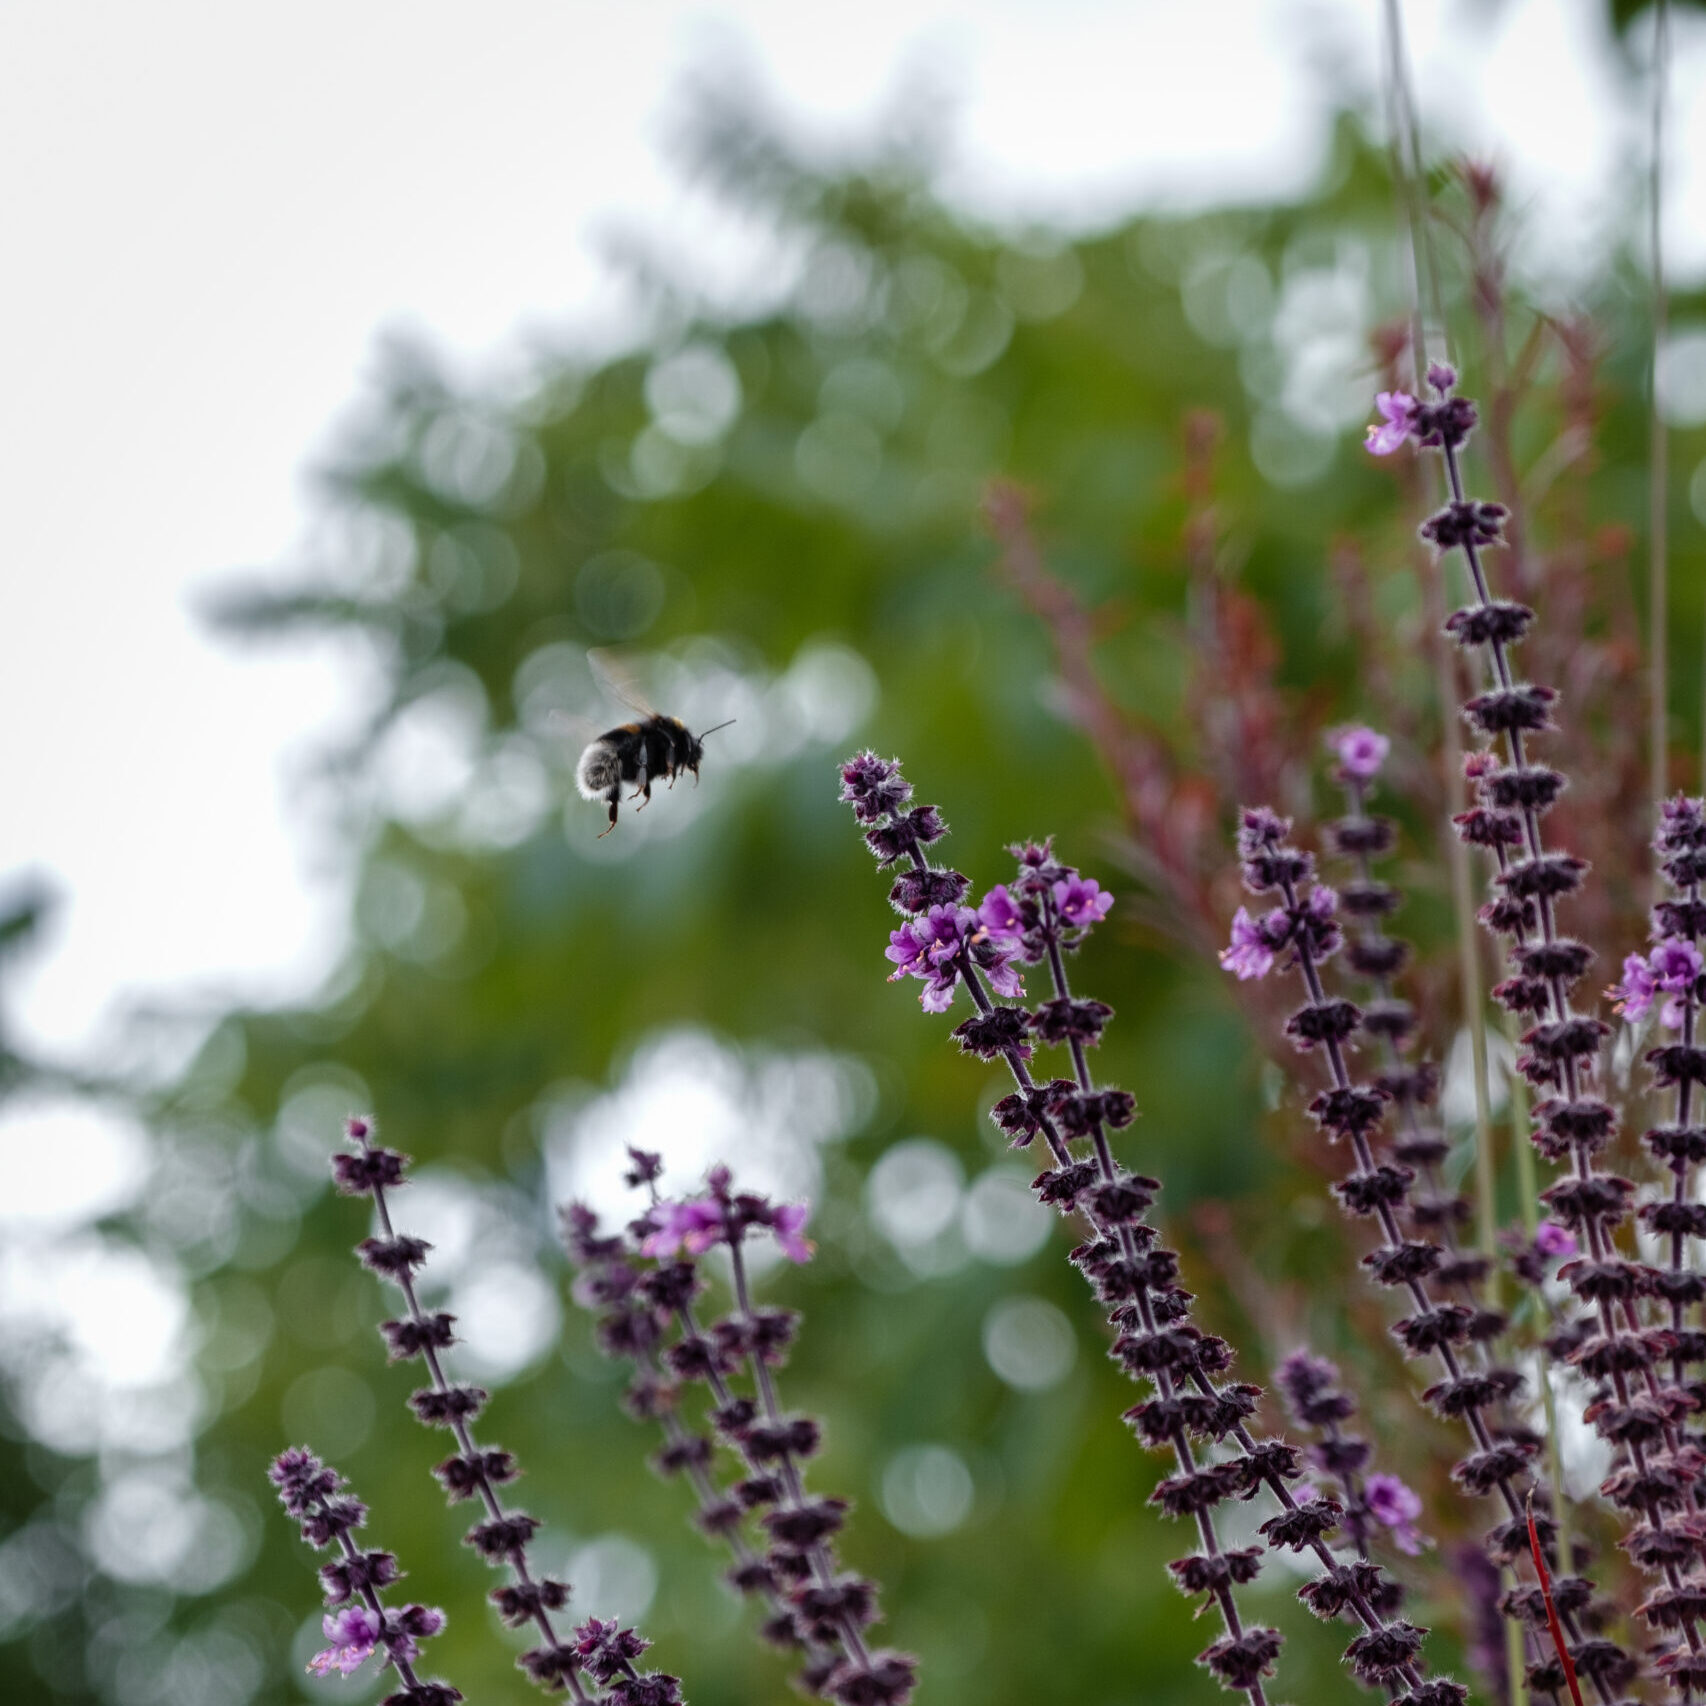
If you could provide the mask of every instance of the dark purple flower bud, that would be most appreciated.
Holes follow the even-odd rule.
[[[569,1679],[579,1668],[579,1656],[574,1646],[561,1643],[534,1648],[522,1653],[516,1662],[537,1685],[549,1689],[566,1688]]]
[[[923,914],[937,906],[957,906],[962,903],[970,887],[968,879],[955,870],[932,870],[903,872],[891,889],[889,899],[897,911],[907,915]]]
[[[911,796],[911,788],[900,775],[898,763],[879,760],[873,752],[865,751],[842,767],[840,800],[853,806],[856,818],[862,823],[877,823],[890,813],[899,810]]]
[[[1469,545],[1488,547],[1503,543],[1503,524],[1508,511],[1502,504],[1472,500],[1453,500],[1420,525],[1420,536],[1443,552]]]
[[[658,1153],[644,1150],[630,1145],[628,1151],[631,1165],[623,1176],[630,1188],[638,1188],[654,1182],[661,1176],[663,1168],[662,1157]]]
[[[1030,1015],[1022,1008],[996,1005],[987,1012],[980,1012],[963,1022],[951,1033],[963,1052],[989,1060],[1009,1055],[1019,1059],[1029,1059],[1033,1051],[1028,1040]]]
[[[1365,1681],[1379,1682],[1410,1664],[1419,1650],[1425,1630],[1407,1623],[1398,1622],[1356,1637],[1347,1647],[1345,1656],[1358,1676]]]
[[[441,1391],[431,1388],[419,1390],[410,1395],[409,1404],[423,1424],[449,1427],[474,1419],[486,1403],[489,1395],[484,1389],[471,1385],[456,1385]]]
[[[465,1537],[465,1542],[488,1559],[502,1558],[523,1550],[541,1525],[538,1520],[522,1512],[511,1512],[477,1525]]]
[[[452,1327],[454,1317],[446,1313],[438,1312],[420,1319],[388,1320],[381,1323],[380,1329],[387,1342],[390,1360],[405,1360],[419,1355],[428,1347],[439,1349],[446,1348],[454,1342]]]
[[[423,1264],[432,1246],[421,1239],[405,1236],[398,1236],[390,1239],[368,1238],[356,1247],[356,1253],[365,1266],[389,1279],[403,1278]]]
[[[837,1498],[811,1498],[792,1508],[768,1512],[762,1520],[776,1545],[797,1552],[807,1550],[839,1531],[844,1524],[847,1501]]]
[[[1271,1674],[1282,1644],[1282,1637],[1276,1629],[1251,1626],[1236,1636],[1226,1635],[1215,1641],[1198,1656],[1197,1660],[1228,1688],[1237,1691],[1248,1691],[1262,1678]]]
[[[342,1194],[357,1195],[397,1186],[402,1184],[407,1157],[396,1151],[380,1148],[374,1148],[355,1153],[337,1153],[332,1156],[332,1168],[337,1188]]]

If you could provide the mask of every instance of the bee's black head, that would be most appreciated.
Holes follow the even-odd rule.
[[[708,735],[731,725],[737,719],[728,719],[723,723],[715,725],[696,736],[689,734],[690,754],[686,767],[692,769],[696,776],[704,753],[703,742]]]

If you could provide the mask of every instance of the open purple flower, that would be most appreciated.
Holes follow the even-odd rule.
[[[1535,1233],[1534,1248],[1547,1257],[1564,1258],[1575,1255],[1579,1248],[1577,1239],[1567,1228],[1551,1220],[1545,1220],[1540,1223]]]
[[[1075,927],[1086,928],[1100,921],[1112,907],[1114,896],[1101,890],[1097,880],[1075,876],[1053,883],[1052,893],[1061,918],[1067,924]]]
[[[1233,919],[1230,946],[1219,953],[1220,965],[1243,981],[1266,976],[1273,966],[1275,956],[1264,935],[1263,926],[1253,919],[1245,907],[1240,906]]]
[[[809,1204],[783,1204],[773,1209],[771,1228],[782,1251],[788,1259],[797,1263],[805,1263],[811,1259],[815,1246],[800,1235],[810,1216]]]
[[[362,1603],[323,1617],[323,1632],[332,1645],[313,1656],[306,1669],[324,1677],[335,1670],[346,1676],[351,1674],[374,1653],[382,1631],[380,1615]]]
[[[1423,1541],[1413,1522],[1422,1514],[1422,1502],[1419,1496],[1395,1475],[1376,1472],[1368,1477],[1365,1490],[1369,1512],[1376,1520],[1391,1530],[1394,1543],[1409,1556],[1421,1553]]]
[[[1366,445],[1371,454],[1383,456],[1395,452],[1409,435],[1418,407],[1416,399],[1403,391],[1377,393],[1376,406],[1383,419],[1380,423],[1370,425],[1367,430]]]
[[[713,1198],[679,1203],[659,1202],[649,1212],[653,1230],[641,1244],[641,1254],[655,1258],[668,1258],[684,1247],[690,1254],[702,1254],[718,1241],[723,1229],[723,1213],[721,1205]]]
[[[1632,954],[1625,957],[1622,980],[1608,989],[1606,993],[1616,1011],[1631,1023],[1637,1023],[1645,1017],[1658,991],[1658,985],[1644,956]]]
[[[1370,780],[1379,772],[1389,752],[1390,744],[1388,738],[1369,728],[1357,725],[1334,732],[1329,738],[1328,744],[1338,758],[1344,776],[1360,781]]]
[[[1024,915],[1004,883],[992,888],[985,896],[978,909],[978,917],[991,939],[1000,942],[1016,942],[1022,939],[1027,927]]]
[[[1014,939],[1004,927],[999,937],[977,913],[967,906],[936,905],[922,919],[914,919],[892,933],[885,956],[896,964],[889,981],[910,975],[927,983],[919,999],[925,1011],[940,1013],[950,1009],[969,951],[997,994],[1015,996],[1023,993],[1021,980],[1007,950]],[[998,921],[1006,920],[1007,910],[992,894],[984,901]]]
[[[1622,980],[1607,991],[1616,1011],[1633,1024],[1644,1018],[1660,993],[1670,996],[1661,1014],[1663,1024],[1675,1030],[1683,1025],[1684,998],[1694,990],[1706,967],[1699,950],[1687,938],[1672,936],[1662,939],[1646,956],[1630,955],[1624,960]]]

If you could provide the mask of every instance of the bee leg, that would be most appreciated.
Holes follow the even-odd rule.
[[[607,797],[609,821],[606,829],[596,838],[601,839],[613,831],[617,824],[620,795],[618,784]]]
[[[651,781],[647,779],[638,793],[642,803],[636,807],[636,812],[643,809],[645,805],[651,802]]]
[[[629,796],[630,800],[643,797],[649,801],[650,795],[650,783],[647,771],[643,767],[638,770],[634,779],[636,783],[634,793]]]

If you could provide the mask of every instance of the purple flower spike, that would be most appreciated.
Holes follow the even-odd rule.
[[[1579,1248],[1577,1240],[1567,1228],[1551,1220],[1541,1221],[1536,1231],[1534,1242],[1536,1250],[1547,1257],[1566,1258],[1575,1255]]]
[[[1383,418],[1382,422],[1370,425],[1367,430],[1366,445],[1371,454],[1382,456],[1395,452],[1409,436],[1418,406],[1416,399],[1402,391],[1378,393],[1375,400],[1377,409]]]
[[[1370,781],[1382,768],[1390,749],[1388,738],[1371,729],[1359,725],[1340,730],[1329,737],[1329,745],[1339,759],[1344,776],[1360,781]]]
[[[1420,1497],[1396,1476],[1384,1473],[1369,1475],[1366,1485],[1366,1496],[1369,1512],[1378,1522],[1392,1530],[1394,1543],[1407,1555],[1416,1556],[1422,1551],[1422,1538],[1413,1525],[1423,1509]]]
[[[1075,877],[1053,883],[1052,893],[1062,920],[1073,927],[1086,928],[1100,921],[1112,907],[1114,896],[1101,890],[1095,879]]]
[[[1274,954],[1267,944],[1260,925],[1251,918],[1247,909],[1240,905],[1233,919],[1230,946],[1220,952],[1219,959],[1221,966],[1242,981],[1265,977],[1274,965]]]
[[[323,1632],[332,1645],[313,1656],[307,1667],[310,1672],[323,1676],[335,1670],[346,1676],[350,1675],[374,1653],[382,1630],[382,1623],[378,1614],[365,1605],[355,1605],[323,1618]],[[412,1659],[415,1654],[404,1655]]]

